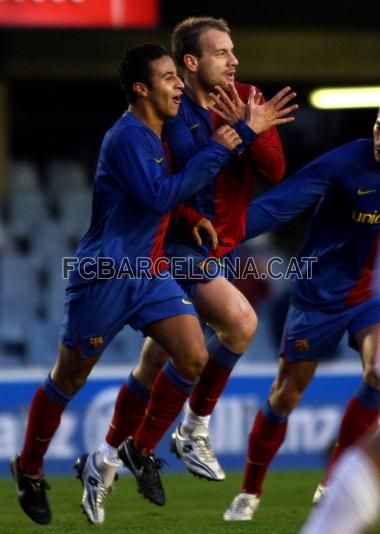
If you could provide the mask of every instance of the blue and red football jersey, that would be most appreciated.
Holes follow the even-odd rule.
[[[88,231],[81,240],[77,254],[79,259],[86,258],[96,259],[102,257],[112,258],[117,266],[127,258],[133,267],[138,257],[148,257],[153,261],[163,253],[163,243],[170,215],[170,211],[178,204],[207,184],[231,157],[231,151],[220,144],[210,141],[190,160],[180,173],[173,175],[169,175],[162,142],[154,132],[131,113],[126,112],[105,135],[101,148],[95,178],[91,223]],[[71,285],[82,284],[84,280],[76,269],[71,275]]]
[[[305,272],[302,279],[294,279],[292,300],[294,304],[303,307],[336,310],[360,304],[373,296],[375,277],[375,264],[379,239],[380,209],[380,166],[373,157],[373,139],[362,139],[344,145],[325,154],[304,167],[290,178],[257,199],[249,208],[249,225],[246,238],[251,238],[273,229],[290,219],[314,203],[318,203],[299,254],[300,258],[310,257],[317,258],[317,262],[313,264],[312,278],[308,279]]]
[[[212,256],[219,257],[228,253],[235,249],[246,234],[246,224],[247,208],[252,200],[256,179],[261,178],[273,185],[281,180],[285,171],[285,159],[277,128],[272,128],[257,136],[250,130],[244,122],[240,121],[235,128],[244,139],[244,145],[240,146],[239,154],[221,169],[216,178],[186,201],[190,224],[194,225],[203,216],[211,220],[218,235],[219,245],[217,249],[212,251]],[[197,104],[185,94],[181,98],[181,105],[177,117],[169,119],[165,125],[165,135],[171,151],[174,163],[177,168],[182,168],[193,154],[207,145],[214,130],[224,123],[220,118]],[[209,243],[200,248],[195,246],[192,235],[185,227],[177,226],[169,237],[175,242],[184,242],[196,249],[207,257],[209,253]],[[247,104],[252,86],[236,82],[235,86],[242,100]]]

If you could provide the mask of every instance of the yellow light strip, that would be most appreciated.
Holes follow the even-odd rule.
[[[353,87],[325,88],[317,89],[311,92],[309,96],[309,103],[314,107],[320,109],[344,109],[367,108],[373,108],[380,107],[380,86],[370,86],[366,87]]]

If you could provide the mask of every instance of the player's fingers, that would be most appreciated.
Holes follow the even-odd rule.
[[[235,135],[237,135],[237,133],[235,129],[231,126],[230,125],[226,125],[227,127],[225,131],[226,131],[226,135],[227,134],[231,137]]]
[[[230,101],[225,101],[221,95],[219,95],[216,97],[211,93],[210,92],[210,96],[213,102],[213,105],[226,112],[227,113],[231,113],[232,110],[233,112],[233,103]]]
[[[249,95],[248,100],[248,105],[253,101],[255,96],[257,92],[256,88],[252,86],[251,86]]]
[[[276,108],[279,109],[281,108],[296,97],[297,96],[295,92],[294,92],[287,95],[278,101],[275,105]]]
[[[238,93],[234,84],[230,82],[229,81],[228,86],[231,97],[235,104],[239,105],[241,103],[241,99]]]
[[[223,101],[230,102],[231,99],[230,98],[227,94],[223,89],[222,87],[217,85],[214,89],[215,91],[220,97]]]
[[[278,111],[277,110],[276,116],[279,118],[284,116],[297,110],[299,106],[296,104],[287,107]]]
[[[218,237],[216,232],[213,226],[211,224],[209,232],[210,236],[209,240],[211,241],[211,247],[212,249],[216,249],[218,246]]]
[[[197,226],[193,228],[192,233],[193,236],[197,245],[201,246],[202,244],[202,240],[199,233],[198,228]]]
[[[238,132],[233,132],[235,133],[231,133],[231,138],[232,142],[237,143],[235,144],[240,144],[242,141],[241,137],[236,133]]]
[[[212,92],[210,94],[209,92],[209,97],[211,98],[214,103],[218,103],[220,100],[220,95]]]
[[[262,97],[262,93],[256,90],[256,91],[252,96],[250,99],[248,106],[252,106],[252,104],[255,106],[259,105]]]
[[[273,121],[273,126],[277,126],[288,123],[293,122],[295,119],[295,117],[291,116],[293,117],[279,118]]]
[[[212,242],[211,243],[211,248],[213,249],[217,248],[218,244],[218,237],[216,232],[212,224],[209,220],[203,218],[200,222],[201,225],[203,230],[209,234],[208,241]]]
[[[235,104],[232,100],[223,89],[219,86],[215,86],[215,90],[219,96],[220,98],[220,102],[223,102],[227,109],[233,109]]]
[[[291,87],[285,87],[277,93],[271,98],[269,102],[270,102],[273,104],[275,104],[288,94],[291,90]]]
[[[228,122],[229,118],[229,114],[228,116],[223,110],[221,110],[215,106],[209,105],[207,109],[210,111],[211,111],[220,117],[225,121]]]

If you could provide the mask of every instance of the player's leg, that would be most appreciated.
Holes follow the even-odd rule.
[[[322,483],[318,488],[314,500],[315,503],[319,502],[320,498],[325,492],[325,488],[329,485],[328,482],[335,463],[343,451],[361,436],[377,422],[380,414],[380,372],[378,365],[380,346],[380,323],[375,323],[360,329],[353,334],[355,341],[360,352],[363,365],[363,381],[360,385],[351,399],[346,409],[340,426],[336,445],[333,453],[324,479]]]
[[[172,436],[171,448],[178,456],[182,457],[190,472],[210,480],[221,480],[225,479],[225,473],[220,466],[211,446],[208,427],[211,414],[224,389],[232,370],[249,345],[255,332],[257,322],[255,313],[247,300],[242,293],[223,277],[219,277],[206,283],[198,283],[195,290],[194,299],[195,306],[202,320],[209,324],[216,333],[208,340],[207,347],[209,358],[204,370],[186,405],[184,420],[180,426]]]
[[[223,277],[218,277],[210,282],[197,284],[194,296],[194,304],[202,320],[211,326],[215,333],[207,344],[209,359],[200,379],[189,400],[190,407],[197,416],[209,416],[222,392],[234,366],[250,344],[256,330],[257,322],[256,314],[243,294],[227,280]],[[190,429],[193,424],[189,421]]]
[[[198,284],[194,298],[195,306],[204,319],[213,326],[217,332],[211,339],[207,346],[210,357],[192,396],[196,409],[186,407],[183,437],[177,431],[173,436],[171,449],[183,457],[191,472],[213,480],[222,480],[225,476],[212,450],[208,435],[208,424],[211,412],[216,403],[235,364],[252,339],[256,325],[256,317],[245,297],[224,278],[220,277],[210,282]],[[102,453],[105,463],[113,464],[112,459],[117,445],[133,432],[144,412],[148,401],[151,386],[158,372],[168,357],[160,345],[148,338],[144,345],[138,365],[129,378],[127,384],[122,387],[119,392],[111,425],[106,441],[111,449],[105,444],[102,448]]]
[[[287,362],[284,358],[280,358],[278,374],[272,386],[270,394],[266,403],[258,412],[249,435],[248,446],[248,451],[243,483],[240,492],[234,499],[231,505],[224,515],[224,519],[231,521],[251,519],[260,501],[264,479],[271,462],[285,439],[288,417],[300,400],[305,389],[314,375],[318,362],[314,360],[294,362]]]
[[[372,415],[375,414],[375,420],[378,421],[378,406],[376,400],[379,390],[380,362],[380,331],[378,322],[355,331],[354,335],[363,360],[364,378],[362,385],[354,398],[350,402],[340,428],[338,445],[334,452],[336,464],[330,468],[329,485],[328,491],[317,507],[304,527],[303,534],[315,534],[320,532],[329,531],[339,534],[359,534],[363,532],[376,520],[380,512],[380,433],[377,429],[377,423],[373,429]],[[354,433],[359,435],[364,432],[363,425],[371,427],[371,421],[373,430],[368,430],[361,439],[349,447],[349,443],[356,439]],[[365,395],[367,386],[371,388]],[[342,446],[346,442],[346,447]]]
[[[11,465],[12,472],[17,484],[20,505],[28,516],[38,523],[45,524],[51,522],[51,514],[45,491],[48,487],[45,481],[43,473],[43,460],[51,440],[60,424],[61,416],[67,404],[86,381],[87,377],[100,355],[85,359],[81,355],[79,351],[68,348],[60,344],[57,360],[51,372],[34,394],[29,413],[23,446],[20,454],[13,459]]]
[[[194,315],[186,314],[167,318],[153,322],[143,329],[172,357],[158,374],[153,386],[149,402],[144,416],[140,425],[132,437],[127,439],[119,448],[119,454],[124,463],[135,475],[139,490],[143,495],[156,504],[163,505],[165,501],[165,495],[159,479],[160,462],[154,457],[154,450],[157,444],[178,415],[197,381],[207,360],[207,351],[199,321]]]
[[[291,305],[288,312],[281,344],[280,354],[284,356],[280,361],[278,373],[265,406],[258,412],[249,436],[247,460],[244,479],[240,494],[236,497],[224,516],[225,520],[239,520],[250,519],[258,505],[265,476],[271,461],[283,442],[285,437],[288,416],[297,404],[315,372],[320,357],[332,355],[343,334],[347,327],[347,315],[326,313],[322,311],[304,309]]]
[[[118,446],[129,436],[133,434],[141,422],[143,416],[149,401],[150,393],[152,386],[157,375],[168,359],[166,352],[152,339],[149,336],[145,341],[141,352],[138,364],[131,373],[126,382],[120,389],[115,404],[114,411],[108,432],[104,442],[116,451]]]
[[[328,532],[332,534],[360,534],[367,530],[376,520],[380,513],[380,431],[367,433],[365,438],[346,450],[338,460],[331,475],[331,482],[328,494],[314,510],[303,529],[301,534],[318,534],[324,532]]]
[[[97,450],[92,454],[94,463],[99,472],[103,475],[106,487],[112,486],[117,470],[121,464],[118,454],[118,448],[127,438],[135,433],[142,420],[149,402],[151,389],[156,376],[168,359],[167,355],[158,343],[148,336],[143,345],[138,364],[121,387],[116,398],[112,419],[104,441]]]
[[[36,413],[36,419],[30,419],[31,423],[27,430],[26,439],[27,444],[22,451],[20,460],[22,467],[24,460],[27,465],[32,465],[37,445],[32,446],[33,434],[40,436],[40,429],[44,423],[49,422],[49,430],[44,437],[37,454],[37,461],[41,461],[41,455],[46,449],[47,445],[59,423],[60,417],[65,405],[85,383],[89,374],[104,350],[125,323],[124,303],[129,295],[129,286],[123,280],[111,279],[100,283],[86,284],[75,289],[69,288],[66,293],[65,313],[61,330],[61,340],[58,357],[44,389],[45,397],[39,396],[36,408],[33,403],[31,415]],[[87,514],[87,509],[92,513],[92,505],[105,490],[102,475],[95,472],[89,462],[83,462],[79,475],[82,482],[91,477],[92,483],[90,492],[85,488],[82,505]],[[54,402],[56,406],[54,414],[50,415],[49,411]],[[45,450],[41,449],[45,440]]]

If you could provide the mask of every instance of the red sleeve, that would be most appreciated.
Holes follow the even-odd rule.
[[[284,176],[286,163],[281,141],[277,129],[274,127],[259,135],[247,149],[241,157],[249,157],[255,163],[255,171],[263,179],[272,185],[279,183]],[[236,88],[242,100],[247,104],[251,85],[236,83]],[[265,98],[262,96],[261,102],[265,102]]]
[[[180,223],[185,224],[191,231],[195,227],[202,218],[204,218],[204,215],[189,207],[184,205],[180,205],[176,207],[173,219],[175,223]]]

